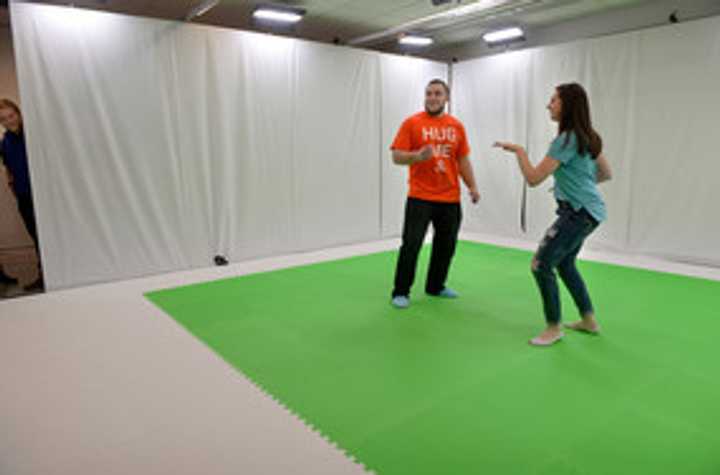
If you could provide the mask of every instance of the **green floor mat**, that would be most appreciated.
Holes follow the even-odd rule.
[[[720,282],[590,262],[580,262],[604,332],[600,337],[569,332],[563,341],[550,348],[529,347],[527,340],[544,328],[540,298],[530,272],[530,252],[461,241],[447,283],[462,295],[456,301],[431,297],[422,293],[429,249],[423,249],[409,310],[396,310],[388,304],[397,253],[386,252],[149,293],[147,297],[247,377],[368,468],[381,475],[528,474],[720,474],[720,384],[718,377],[720,318]],[[571,300],[563,289],[563,314],[566,321],[578,318]]]

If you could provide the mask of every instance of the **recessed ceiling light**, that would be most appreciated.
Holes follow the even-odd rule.
[[[416,46],[427,46],[433,43],[433,39],[429,37],[420,36],[414,35],[405,35],[399,38],[399,42],[400,44]]]
[[[268,7],[260,7],[254,11],[253,16],[258,19],[286,23],[295,23],[300,21],[303,17],[305,11],[301,9],[297,9]]]
[[[500,30],[489,32],[483,35],[483,40],[490,44],[496,44],[508,42],[524,38],[524,34],[523,30],[517,27],[513,27]]]

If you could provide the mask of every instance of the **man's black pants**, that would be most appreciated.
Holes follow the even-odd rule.
[[[401,248],[398,257],[392,296],[409,296],[410,289],[414,281],[417,261],[429,224],[432,223],[434,231],[430,264],[428,271],[425,289],[426,293],[433,295],[437,295],[444,289],[451,261],[456,248],[458,234],[462,217],[460,203],[450,203],[434,202],[408,197],[406,205]]]

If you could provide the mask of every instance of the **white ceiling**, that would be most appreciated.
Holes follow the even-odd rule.
[[[585,21],[590,17],[622,19],[623,12],[635,11],[638,18],[633,24],[637,27],[647,26],[658,21],[651,11],[673,8],[689,10],[692,6],[694,17],[720,14],[720,0],[453,0],[444,6],[433,6],[430,0],[276,0],[272,3],[301,7],[308,11],[303,21],[292,27],[280,27],[258,24],[252,17],[252,12],[257,6],[268,2],[249,0],[221,0],[219,4],[194,22],[247,30],[261,31],[320,41],[347,44],[369,35],[377,37],[372,41],[360,42],[356,46],[447,60],[457,52],[480,50],[473,49],[483,32],[500,26],[513,25],[523,26],[531,37],[532,32],[574,22]],[[76,6],[133,15],[179,20],[203,0],[47,0],[39,3],[66,5],[72,3]],[[435,42],[432,47],[421,50],[403,51],[397,44],[398,33],[410,31],[432,35]],[[490,7],[476,13],[452,18],[421,19],[454,9],[474,4]],[[617,31],[617,25],[594,27],[594,34]],[[0,8],[0,24],[8,24],[7,8]],[[662,19],[668,15],[663,10]]]

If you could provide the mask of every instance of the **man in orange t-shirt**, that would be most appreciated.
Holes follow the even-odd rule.
[[[415,114],[404,121],[391,146],[394,164],[409,166],[409,191],[406,205],[401,248],[398,257],[391,304],[399,308],[407,308],[409,304],[409,295],[414,279],[418,255],[429,224],[433,223],[434,233],[431,257],[425,288],[426,294],[450,298],[458,297],[457,292],[445,286],[450,263],[454,254],[461,221],[460,190],[459,177],[468,187],[472,202],[477,203],[480,198],[468,156],[470,152],[464,127],[460,121],[444,112],[449,96],[449,88],[445,82],[436,78],[427,85],[425,93],[425,111]]]

